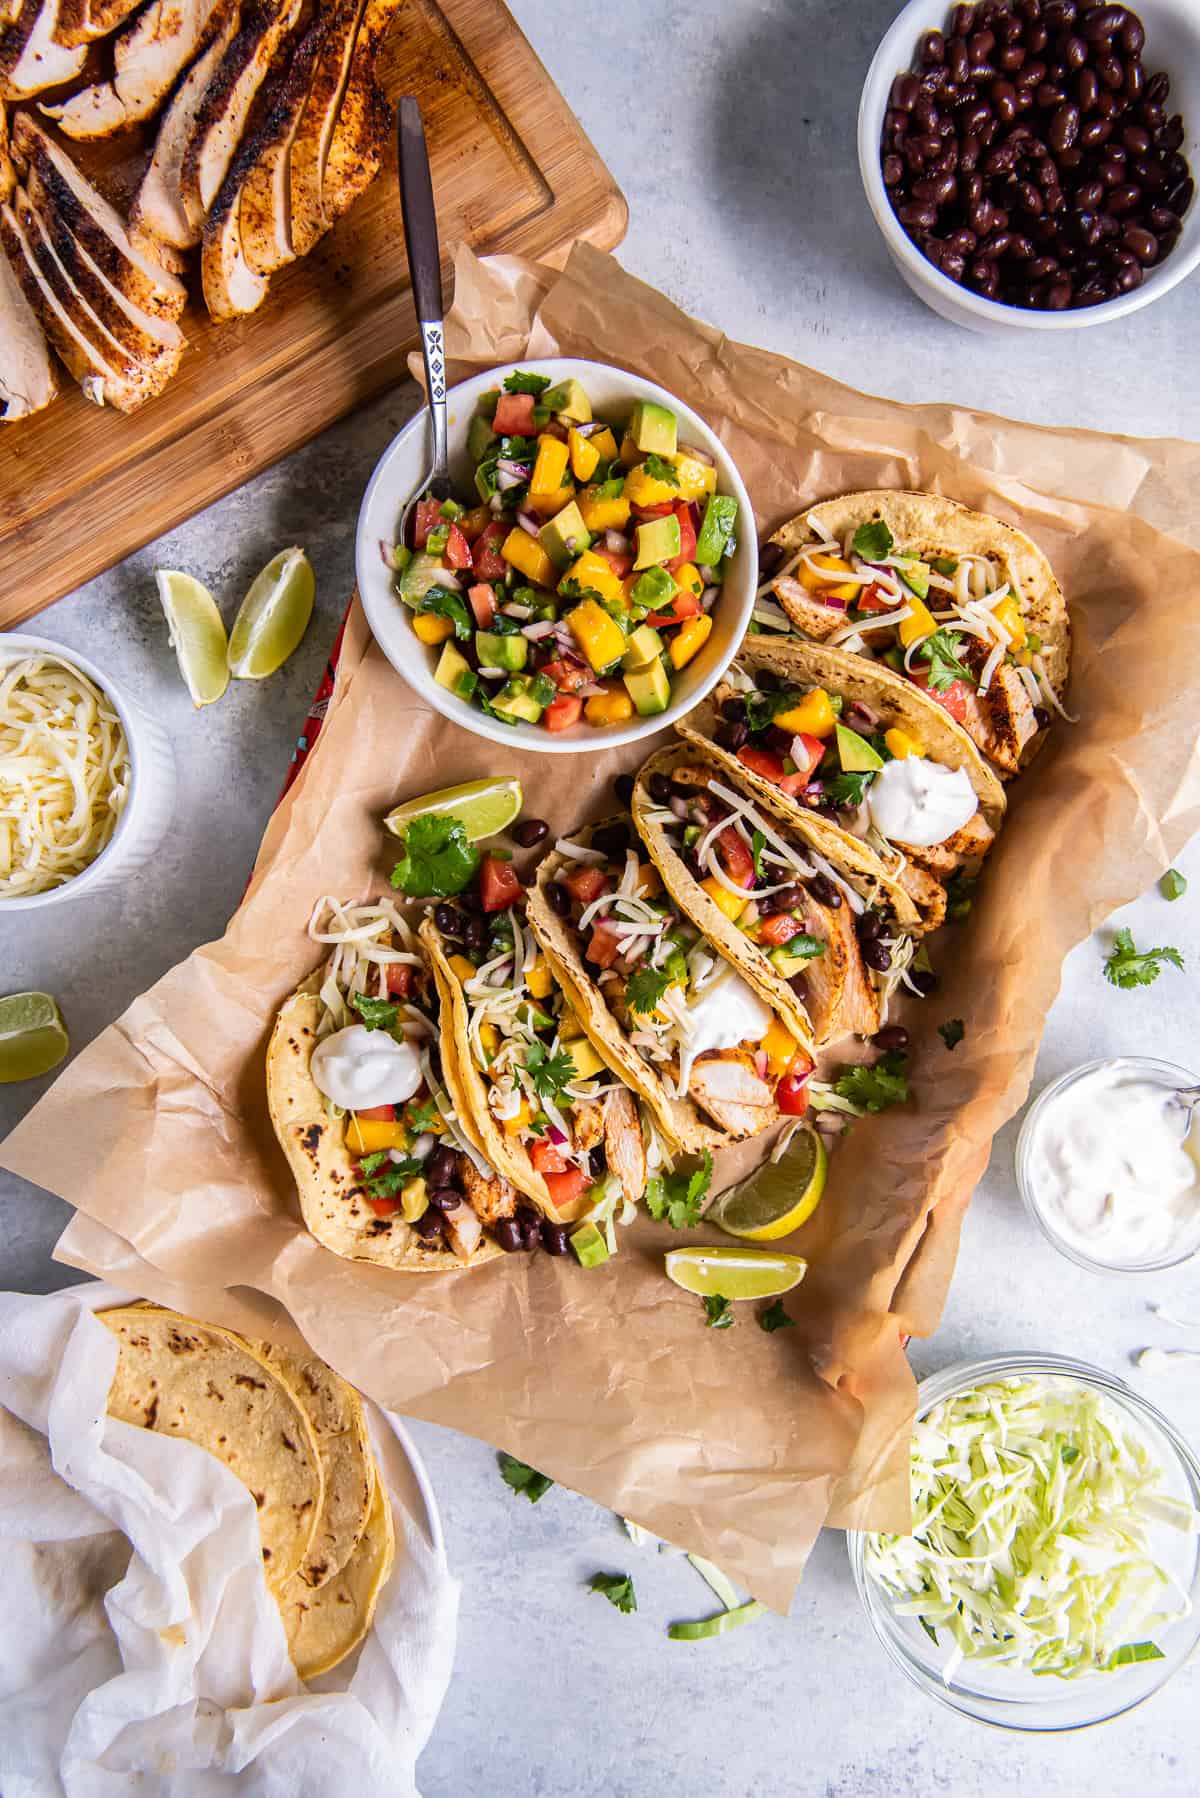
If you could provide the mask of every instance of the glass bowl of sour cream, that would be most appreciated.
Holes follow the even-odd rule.
[[[1196,1076],[1172,1064],[1140,1056],[1085,1063],[1047,1086],[1028,1111],[1016,1147],[1016,1178],[1023,1200],[1044,1233],[1059,1251],[1081,1266],[1106,1274],[1155,1273],[1186,1261],[1200,1251],[1200,1121],[1177,1095],[1197,1085]]]

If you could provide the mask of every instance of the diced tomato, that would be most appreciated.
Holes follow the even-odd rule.
[[[808,776],[802,773],[789,774],[785,773],[778,782],[780,790],[786,797],[794,797],[802,792],[808,780]]]
[[[387,988],[389,996],[407,1000],[412,994],[417,971],[413,965],[404,963],[393,963],[387,965]]]
[[[674,507],[670,502],[647,505],[633,505],[632,510],[633,516],[640,521],[646,521],[656,518],[668,516],[673,512]]]
[[[824,757],[827,746],[822,740],[807,733],[798,733],[793,742],[791,757],[796,764],[798,771],[805,785]],[[798,747],[804,751],[802,756],[797,754]]]
[[[417,502],[414,520],[414,547],[419,550],[425,549],[430,531],[442,522],[441,515],[441,502],[436,499],[424,499]]]
[[[472,559],[473,573],[482,580],[496,580],[504,577],[507,571],[507,565],[499,552],[500,546],[507,536],[510,527],[497,519],[486,527],[473,546]]]
[[[679,523],[681,548],[679,555],[667,564],[669,570],[674,571],[693,560],[695,552],[697,537],[688,502],[680,500],[672,508]]]
[[[545,1137],[534,1142],[530,1149],[530,1158],[535,1171],[544,1174],[561,1174],[567,1170],[568,1163],[558,1148]]]
[[[490,584],[479,583],[469,588],[468,597],[477,627],[482,630],[489,629],[495,613],[495,590]]]
[[[379,1217],[391,1216],[401,1209],[402,1201],[399,1196],[382,1196],[376,1197],[368,1196],[367,1201],[375,1215]]]
[[[572,694],[590,679],[589,673],[579,664],[561,658],[547,662],[540,671],[555,682],[561,694]]]
[[[699,596],[685,589],[681,589],[673,596],[670,609],[666,612],[650,614],[645,621],[653,627],[669,627],[700,614],[702,610]]]
[[[522,393],[517,394],[503,393],[499,399],[493,421],[493,429],[498,436],[534,436],[534,395]]]
[[[631,571],[633,562],[632,552],[618,552],[600,547],[594,547],[593,553],[608,564],[618,579],[625,579]]]
[[[579,1196],[589,1183],[587,1177],[579,1167],[572,1167],[561,1173],[547,1173],[543,1176],[553,1204],[560,1210]]]
[[[356,1108],[355,1114],[358,1118],[366,1120],[391,1122],[395,1121],[395,1107],[391,1103],[368,1108]]]
[[[541,721],[549,731],[556,732],[568,729],[579,721],[583,711],[583,702],[577,695],[561,693],[546,707],[542,714]]]
[[[809,1098],[807,1089],[812,1070],[810,1065],[807,1070],[802,1072],[789,1071],[778,1084],[775,1093],[776,1106],[784,1116],[802,1116],[808,1110]]]
[[[786,943],[802,931],[802,923],[787,911],[774,913],[761,920],[758,931],[758,941],[772,947]]]
[[[603,920],[594,925],[591,938],[585,953],[585,959],[594,965],[603,969],[613,966],[620,953],[621,947],[620,940],[611,926]]]
[[[519,899],[524,889],[510,862],[485,854],[480,867],[480,898],[485,913],[506,909]]]
[[[929,698],[937,702],[959,723],[965,723],[968,710],[968,702],[974,690],[968,682],[955,678],[942,690],[929,685],[929,669],[925,667],[918,671],[914,670],[910,677],[914,683],[927,692]]]
[[[485,505],[480,505],[464,513],[458,521],[459,526],[469,543],[473,543],[493,520],[490,508]]]
[[[879,584],[873,582],[863,590],[852,603],[859,611],[869,613],[883,613],[897,608],[894,596],[887,595]]]
[[[716,848],[727,875],[737,885],[748,888],[754,885],[754,866],[752,852],[731,824],[716,838]]]
[[[564,883],[574,898],[585,908],[610,887],[608,879],[598,866],[583,865],[576,868],[565,877]]]
[[[752,772],[777,785],[786,777],[782,759],[772,752],[749,745],[737,750],[737,759]]]
[[[451,568],[458,570],[469,569],[472,565],[472,554],[467,539],[458,523],[451,523],[448,539],[444,555]]]

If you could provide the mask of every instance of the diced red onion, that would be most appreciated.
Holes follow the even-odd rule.
[[[523,471],[519,465],[502,462],[498,462],[496,476],[497,488],[501,491],[507,491],[519,485],[528,478],[528,471]]]
[[[540,528],[539,523],[533,515],[525,511],[517,511],[517,522],[522,529],[529,534],[536,537]]]
[[[854,729],[859,723],[872,730],[879,724],[879,715],[870,707],[861,701],[855,701],[848,709],[846,715],[846,722]],[[858,723],[850,723],[853,719]]]
[[[618,530],[608,529],[605,533],[605,548],[613,554],[625,554],[630,548],[630,539]]]
[[[606,690],[602,685],[590,681],[582,684],[576,688],[577,695],[582,698],[605,695]]]
[[[481,677],[488,679],[506,678],[507,671],[503,669],[485,665],[481,665],[478,669],[478,672]]]
[[[700,565],[698,569],[698,573],[706,586],[714,583],[715,579],[715,570],[709,565]]]
[[[565,1133],[556,1126],[552,1124],[548,1124],[546,1133],[550,1141],[556,1146],[560,1146],[566,1143],[568,1139]]]
[[[380,538],[379,545],[381,557],[387,567],[394,572],[395,568],[394,552],[395,546]]]
[[[847,601],[843,598],[829,593],[821,594],[820,602],[828,608],[844,612],[847,608]]]
[[[521,634],[531,641],[539,641],[555,633],[557,627],[555,620],[542,620],[523,626]]]
[[[702,594],[700,602],[703,612],[709,613],[719,597],[720,589],[716,584],[706,588]]]
[[[688,802],[678,795],[672,795],[669,802],[670,808],[674,815],[684,823],[688,823]]]
[[[564,546],[573,556],[576,552],[578,539],[574,536],[571,536],[564,539]]]

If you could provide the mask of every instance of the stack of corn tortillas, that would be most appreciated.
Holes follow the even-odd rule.
[[[281,1612],[292,1659],[301,1678],[310,1679],[333,1668],[365,1638],[395,1554],[391,1506],[370,1445],[362,1402],[357,1393],[319,1360],[271,1345],[250,1343],[233,1332],[200,1323],[171,1311],[140,1305],[101,1312],[100,1319],[119,1340],[119,1359],[108,1401],[108,1414],[124,1422],[189,1439],[223,1461],[249,1489],[257,1507],[267,1585]]]

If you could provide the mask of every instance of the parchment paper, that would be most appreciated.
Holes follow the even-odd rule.
[[[393,860],[377,820],[396,798],[498,770],[522,775],[529,808],[563,832],[608,804],[609,779],[630,757],[536,758],[457,733],[417,701],[371,643],[360,611],[353,611],[329,715],[315,751],[267,831],[248,894],[225,935],[170,972],[77,1059],[4,1146],[0,1160],[80,1208],[58,1249],[62,1259],[237,1326],[270,1331],[277,1301],[320,1354],[383,1404],[476,1434],[723,1567],[771,1605],[786,1607],[821,1523],[907,1527],[906,1441],[914,1390],[900,1335],[934,1330],[953,1269],[961,1216],[997,1129],[1022,1103],[1065,953],[1164,870],[1200,821],[1200,554],[1153,527],[1195,535],[1187,510],[1200,462],[1197,446],[1042,430],[947,406],[906,407],[867,396],[690,320],[599,252],[579,245],[563,274],[461,252],[447,346],[458,371],[528,355],[567,353],[603,359],[649,375],[693,403],[732,450],[766,528],[831,493],[894,484],[942,491],[1024,526],[1047,551],[1070,599],[1076,636],[1071,702],[1080,723],[1057,728],[1033,771],[1020,781],[969,923],[933,939],[942,988],[913,1013],[913,1104],[859,1124],[835,1158],[827,1198],[793,1246],[812,1257],[809,1278],[788,1300],[799,1327],[767,1336],[744,1305],[733,1331],[706,1330],[700,1304],[663,1279],[661,1253],[680,1238],[644,1219],[623,1234],[620,1255],[597,1271],[544,1257],[507,1257],[472,1275],[414,1281],[335,1258],[306,1236],[266,1115],[262,1055],[276,1007],[316,960],[303,928],[318,894],[355,895],[382,884]],[[949,1054],[935,1025],[963,1017],[966,1039]]]

